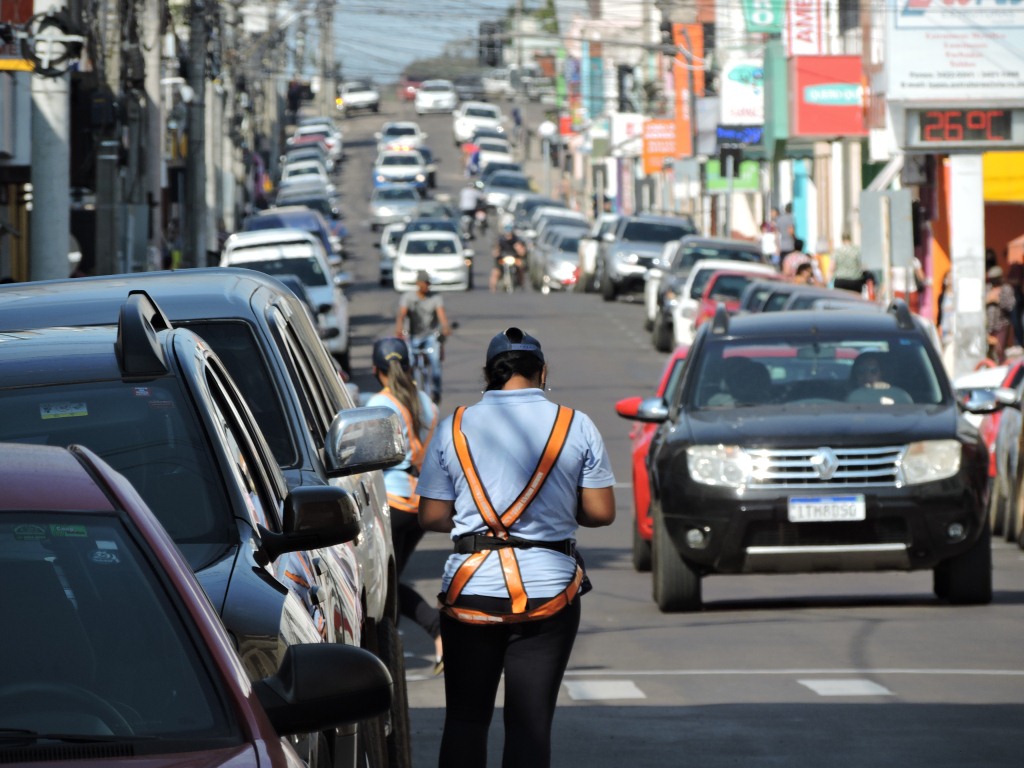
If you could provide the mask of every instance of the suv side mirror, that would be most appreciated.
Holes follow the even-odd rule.
[[[393,466],[404,460],[407,452],[407,442],[403,434],[399,415],[388,407],[365,407],[342,410],[336,415],[328,431],[325,448],[326,470],[329,477],[340,477]]]
[[[278,533],[259,526],[259,532],[262,544],[261,551],[271,562],[286,552],[320,549],[351,541],[360,533],[360,519],[358,505],[347,491],[333,486],[310,486],[294,488],[285,499],[282,531]]]

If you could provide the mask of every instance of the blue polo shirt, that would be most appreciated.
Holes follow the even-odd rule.
[[[538,389],[487,391],[479,403],[465,409],[461,426],[470,447],[477,473],[495,509],[500,515],[513,503],[534,473],[555,421],[558,407]],[[556,541],[573,538],[578,525],[576,519],[578,488],[609,488],[615,481],[600,433],[587,415],[576,410],[563,450],[539,493],[509,532],[523,539]],[[424,497],[455,502],[453,539],[465,534],[489,531],[472,498],[452,440],[452,416],[441,422],[428,448],[416,491]],[[576,560],[564,554],[539,548],[514,550],[529,598],[553,597],[563,591],[575,574]],[[462,594],[504,598],[509,597],[496,552],[490,554],[465,587]],[[447,559],[441,587],[446,591],[453,575],[468,555],[453,554]]]

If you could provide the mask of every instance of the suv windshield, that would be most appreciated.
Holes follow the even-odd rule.
[[[626,224],[621,237],[621,241],[658,243],[663,244],[671,240],[676,240],[693,233],[691,229],[683,225],[668,224],[642,221],[634,221]]]
[[[699,261],[705,259],[718,259],[752,263],[763,263],[762,255],[758,252],[736,249],[726,249],[714,247],[692,246],[687,246],[679,250],[674,259],[671,266],[671,271],[688,271]]]
[[[928,352],[921,340],[903,337],[897,339],[855,337],[759,338],[753,342],[708,337],[699,358],[699,365],[692,367],[684,398],[689,409],[710,409],[743,406],[819,405],[831,408],[870,405],[888,406],[938,404],[944,401],[944,390]]]
[[[83,382],[10,390],[0,400],[0,441],[66,446],[79,443],[94,451],[132,483],[177,544],[226,545],[234,539],[232,513],[214,455],[194,418],[194,408],[175,378],[163,378],[142,383],[117,381]],[[212,551],[220,551],[222,546],[200,548],[202,553],[182,548],[194,568],[207,563]]]
[[[289,274],[297,276],[304,285],[311,287],[326,286],[329,282],[317,258],[311,257],[297,257],[278,259],[261,259],[249,261],[232,259],[231,266],[250,269],[274,276]]]

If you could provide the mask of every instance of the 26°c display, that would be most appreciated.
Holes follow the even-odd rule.
[[[1011,110],[996,108],[936,108],[918,110],[918,141],[923,144],[996,143],[1012,141],[1012,129]]]

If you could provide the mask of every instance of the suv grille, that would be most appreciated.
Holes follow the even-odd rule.
[[[776,450],[749,450],[756,466],[755,477],[749,487],[760,489],[826,488],[849,485],[883,487],[897,487],[899,483],[899,466],[906,446],[861,448],[832,448],[826,447]]]

